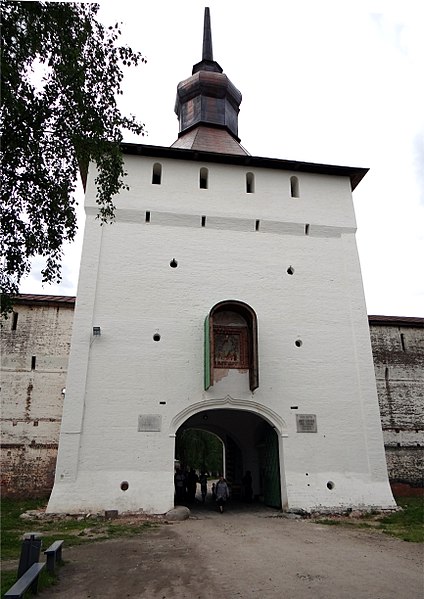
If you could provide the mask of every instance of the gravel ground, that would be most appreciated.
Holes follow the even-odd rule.
[[[58,597],[65,599],[119,599],[127,597],[161,599],[246,599],[250,598],[271,599],[424,599],[424,589],[422,568],[423,546],[391,538],[379,532],[320,525],[309,520],[293,520],[279,517],[279,512],[265,508],[229,507],[222,516],[209,506],[194,508],[190,520],[163,525],[134,538],[104,541],[72,548],[64,548],[63,557],[67,563],[60,569],[58,585],[42,591],[41,598]]]

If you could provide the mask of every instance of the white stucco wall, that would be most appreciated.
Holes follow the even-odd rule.
[[[344,177],[174,160],[127,156],[126,161],[130,191],[118,196],[116,223],[100,228],[96,216],[94,173],[90,173],[86,203],[87,217],[55,485],[49,504],[49,511],[76,511],[105,509],[134,510],[161,513],[173,506],[173,449],[178,415],[192,406],[248,408],[268,420],[276,429],[280,438],[282,492],[286,506],[310,509],[320,506],[394,505],[387,478],[365,303],[354,235],[355,225],[349,179]],[[252,394],[244,378],[228,377],[203,391],[203,322],[212,307],[221,300],[239,300],[250,305],[258,316],[260,387]],[[296,433],[296,415],[317,414],[318,433]],[[160,432],[138,432],[139,415],[160,415]],[[289,178],[293,173],[299,177],[300,198],[289,198]],[[151,185],[152,163],[162,162],[162,185]],[[198,189],[199,168],[209,168],[209,189]],[[245,178],[247,170],[255,174],[255,194],[245,193]],[[92,337],[92,326],[101,326],[101,337]],[[122,481],[130,483],[127,492],[119,489]],[[170,268],[171,259],[178,260],[178,268]],[[153,341],[153,333],[160,333],[160,342]],[[335,484],[331,491],[326,487],[329,480]],[[289,266],[294,267],[294,275],[286,273]]]

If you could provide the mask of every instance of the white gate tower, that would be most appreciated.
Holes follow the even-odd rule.
[[[246,470],[252,471],[254,497],[276,507],[297,509],[393,507],[394,502],[388,482],[365,302],[355,237],[356,227],[351,193],[367,169],[265,158],[251,155],[240,145],[237,120],[242,96],[213,58],[209,13],[206,8],[202,60],[193,67],[192,75],[178,85],[175,109],[181,126],[177,141],[170,147],[123,144],[129,189],[116,197],[116,222],[110,226],[98,226],[94,166],[89,169],[85,204],[86,222],[55,483],[48,507],[49,512],[88,512],[110,509],[164,513],[174,505],[174,450],[176,431],[190,428],[206,429],[222,439],[226,457],[226,473],[235,490]]]

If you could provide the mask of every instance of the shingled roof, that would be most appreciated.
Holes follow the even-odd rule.
[[[76,296],[62,296],[54,295],[32,294],[19,294],[12,298],[12,302],[15,304],[26,304],[49,305],[66,304],[73,307],[76,300]]]
[[[240,144],[236,139],[230,135],[228,131],[224,129],[220,129],[209,126],[200,125],[186,132],[173,143],[171,147],[176,148],[210,152],[216,152],[226,154],[250,155]]]
[[[387,316],[383,315],[369,315],[368,318],[370,325],[384,325],[403,326],[424,327],[424,318],[418,317]]]

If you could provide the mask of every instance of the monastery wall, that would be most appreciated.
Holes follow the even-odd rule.
[[[386,322],[375,317],[370,317],[370,330],[381,417],[389,477],[392,482],[411,484],[415,486],[423,486],[424,454],[424,319],[407,319],[403,322]],[[409,320],[408,325],[404,322]]]
[[[74,298],[62,298],[63,301],[39,301],[40,296],[28,296],[28,300],[16,300],[13,314],[3,323],[1,351],[1,375],[2,397],[1,430],[1,481],[3,494],[10,496],[31,496],[46,495],[53,486],[60,426],[62,416],[74,307]]]

